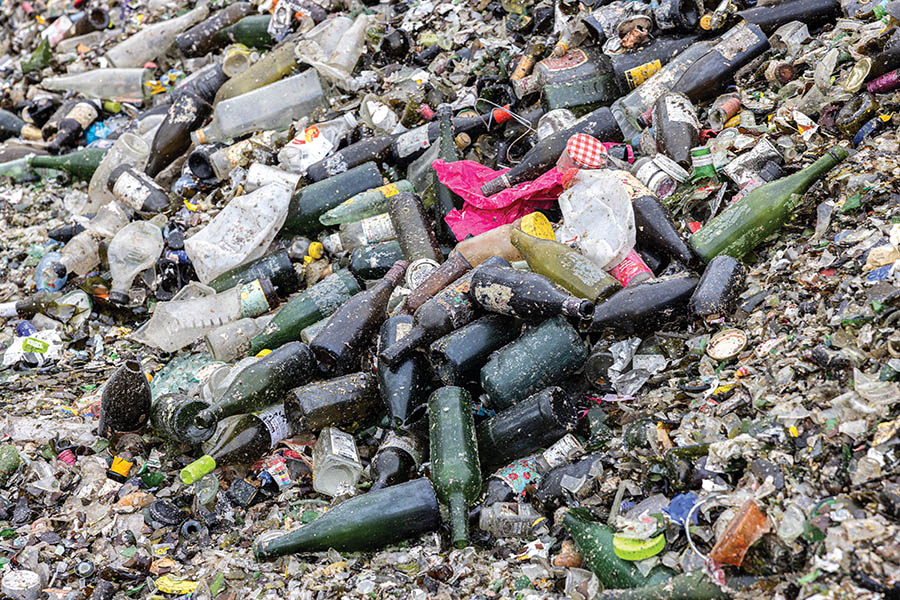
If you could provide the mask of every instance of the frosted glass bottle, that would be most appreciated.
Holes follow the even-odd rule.
[[[96,69],[80,73],[45,78],[40,81],[40,87],[47,90],[76,92],[89,98],[97,98],[140,102],[149,97],[149,89],[144,84],[153,77],[153,73],[150,69],[138,68],[110,68],[106,69]]]
[[[253,131],[286,129],[293,121],[310,115],[323,101],[323,91],[316,70],[310,69],[300,74],[277,82],[217,104],[211,124],[191,134],[193,142],[197,145],[234,138]]]
[[[112,66],[119,68],[140,67],[164,54],[174,43],[177,36],[184,31],[208,17],[209,11],[208,6],[205,2],[189,12],[179,17],[159,22],[145,28],[120,43],[108,51],[105,56]]]
[[[102,206],[114,200],[114,196],[108,189],[107,183],[111,172],[116,167],[123,164],[131,166],[142,171],[150,155],[150,146],[142,137],[133,133],[123,133],[115,141],[109,152],[107,153],[92,177],[88,189],[87,201],[80,207],[76,207],[78,214],[93,214]]]

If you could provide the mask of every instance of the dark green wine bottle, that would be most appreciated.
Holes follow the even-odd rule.
[[[360,372],[322,382],[315,382],[292,390],[285,400],[285,411],[294,431],[298,433],[315,433],[327,426],[334,426],[346,431],[352,432],[377,420],[384,406],[379,395],[376,377],[368,373]]]
[[[351,252],[349,270],[359,281],[376,280],[382,278],[397,261],[405,259],[398,241],[394,240],[377,244],[357,247]]]
[[[461,386],[478,380],[479,372],[490,354],[517,338],[521,331],[521,321],[504,315],[492,314],[480,318],[442,337],[431,344],[428,355],[433,371],[444,385]]]
[[[464,548],[468,543],[468,508],[475,503],[481,495],[482,484],[477,441],[472,411],[471,398],[468,392],[458,387],[444,387],[435,391],[428,399],[430,454],[432,477],[439,499],[449,507],[452,544],[457,548]]]
[[[194,422],[200,428],[212,430],[220,420],[230,416],[254,411],[281,401],[290,389],[302,385],[311,380],[316,371],[315,360],[308,346],[301,342],[293,341],[282,346],[240,371],[231,384],[216,402],[196,415]]]
[[[439,247],[436,236],[419,197],[411,193],[399,193],[392,198],[389,205],[390,218],[406,260],[411,263],[419,259],[426,258],[439,262],[443,261],[443,255]]]
[[[220,275],[208,284],[217,292],[221,292],[238,285],[262,278],[269,278],[280,298],[285,298],[299,289],[301,282],[287,251],[285,249],[265,255],[257,259],[234,268]]]
[[[437,225],[437,234],[442,243],[455,244],[457,240],[445,220],[446,215],[455,208],[462,208],[463,202],[459,196],[435,177],[435,187],[436,195],[433,207],[435,221]],[[454,162],[459,160],[458,153],[453,134],[452,111],[448,105],[442,105],[438,110],[438,115],[440,126],[440,135],[439,158],[447,162]]]
[[[646,282],[620,290],[605,301],[597,306],[591,321],[584,326],[588,331],[600,331],[607,327],[628,333],[639,331],[649,332],[663,323],[668,323],[687,312],[688,302],[698,282],[698,278],[685,274],[680,274],[669,278]]]
[[[216,35],[220,43],[240,43],[252,48],[265,49],[271,48],[275,41],[268,33],[268,26],[272,15],[266,14],[264,15],[250,15],[243,18],[231,25],[220,30]]]
[[[347,171],[307,186],[303,188],[292,198],[283,230],[286,233],[310,235],[324,230],[325,226],[320,223],[319,217],[329,210],[336,207],[352,196],[366,190],[382,185],[383,180],[375,162],[366,162]]]
[[[26,122],[13,113],[0,109],[0,142],[12,137],[17,137],[21,136],[23,139],[36,140],[40,140],[42,136],[40,130],[36,127]]]
[[[219,41],[218,32],[224,28],[231,26],[252,12],[253,6],[248,2],[235,2],[215,12],[211,16],[180,34],[175,39],[175,43],[182,55],[189,58],[194,57],[202,57],[214,49]]]
[[[569,109],[577,116],[582,116],[600,107],[607,106],[619,97],[619,89],[612,73],[602,73],[585,79],[550,84],[543,87],[541,104],[545,111],[560,109]]]
[[[399,427],[405,424],[410,413],[427,396],[429,379],[428,366],[423,356],[417,354],[392,367],[380,360],[377,366],[377,373],[380,392],[387,407],[392,427]],[[388,347],[404,336],[412,329],[413,319],[412,315],[397,315],[386,320],[380,330],[378,347]]]
[[[373,483],[370,492],[401,483],[408,480],[410,476],[422,463],[422,445],[418,437],[412,434],[389,431],[372,459],[370,467]]]
[[[264,535],[257,539],[254,545],[254,553],[257,560],[266,560],[293,553],[323,551],[331,548],[342,551],[357,551],[375,548],[417,536],[434,530],[441,524],[440,513],[434,488],[431,482],[424,478],[415,480],[367,493],[347,500],[324,513],[311,522],[291,532],[278,536]]]
[[[150,413],[150,418],[153,429],[166,438],[176,442],[193,445],[199,444],[207,440],[214,433],[214,429],[202,429],[194,426],[194,419],[199,412],[210,406],[205,400],[179,393],[163,394],[152,402]]]
[[[39,156],[28,156],[27,163],[30,168],[49,168],[67,172],[74,180],[89,181],[109,149],[105,148],[86,148],[81,150],[62,155],[54,156],[49,155]]]
[[[256,354],[264,349],[273,349],[291,341],[298,340],[303,329],[331,315],[343,304],[359,291],[359,284],[348,270],[339,270],[320,281],[285,304],[273,318],[263,331],[251,340],[250,354]]]
[[[532,320],[540,320],[559,315],[582,319],[589,319],[595,310],[591,301],[571,295],[563,291],[544,276],[536,273],[524,272],[507,267],[491,266],[482,264],[475,269],[471,284],[471,295],[484,310]]]
[[[657,197],[651,194],[646,194],[632,199],[635,220],[637,240],[641,245],[662,251],[686,265],[691,263],[694,259],[694,255],[691,249],[678,232],[669,210]]]

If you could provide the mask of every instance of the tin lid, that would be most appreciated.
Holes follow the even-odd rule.
[[[707,346],[706,351],[709,356],[715,360],[721,361],[728,360],[737,356],[747,346],[747,336],[741,329],[728,329],[719,332],[711,338]]]
[[[662,154],[658,154],[653,157],[653,161],[657,164],[657,166],[679,182],[685,182],[689,177],[688,172],[671,159]]]

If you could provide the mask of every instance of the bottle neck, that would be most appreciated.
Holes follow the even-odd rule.
[[[822,177],[847,156],[847,152],[842,148],[832,148],[829,152],[824,155],[798,174],[803,174],[802,183],[807,187]]]
[[[453,545],[459,549],[465,548],[469,544],[468,521],[468,505],[462,492],[452,492],[448,498],[448,506],[450,514],[451,537]]]
[[[417,325],[412,328],[407,335],[400,339],[380,353],[380,358],[386,362],[389,366],[394,366],[427,340],[427,333],[423,327]]]

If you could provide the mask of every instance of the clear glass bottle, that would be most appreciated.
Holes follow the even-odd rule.
[[[314,468],[313,473],[313,487],[315,491],[332,497],[349,493],[353,491],[361,475],[362,468],[355,440],[353,436],[334,427],[324,427],[320,433],[313,451]]]
[[[396,239],[396,232],[389,214],[385,213],[354,222],[341,224],[338,233],[323,236],[321,241],[327,252],[332,255],[342,252],[348,252],[359,247]]]
[[[105,55],[111,65],[118,68],[141,67],[167,51],[174,43],[177,36],[182,32],[205,19],[209,13],[208,5],[204,3],[185,14],[179,17],[159,22],[144,28],[109,50]]]
[[[128,165],[142,171],[150,155],[150,144],[140,136],[134,133],[123,133],[116,140],[93,175],[88,188],[87,200],[81,207],[75,207],[76,212],[83,215],[95,213],[99,208],[115,199],[107,184],[110,174],[114,168],[120,165]]]

